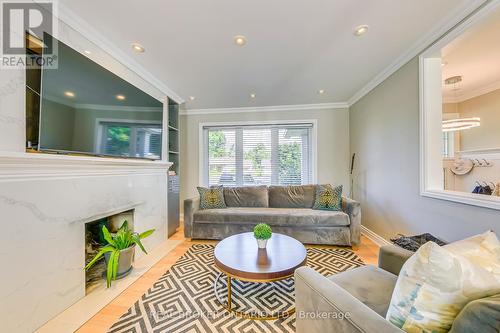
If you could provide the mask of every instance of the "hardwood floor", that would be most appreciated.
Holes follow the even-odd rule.
[[[141,277],[81,327],[77,332],[80,333],[93,333],[106,332],[109,328],[121,315],[127,311],[129,307],[149,289],[188,249],[192,244],[202,243],[215,244],[217,241],[192,241],[184,238],[182,226],[170,239],[184,240],[178,246],[164,257]],[[379,246],[374,243],[364,236],[362,236],[361,246],[353,247],[354,252],[359,255],[366,264],[377,265]]]

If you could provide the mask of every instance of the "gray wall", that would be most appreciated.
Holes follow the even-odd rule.
[[[319,183],[343,184],[346,192],[348,190],[349,146],[349,122],[348,109],[333,109],[329,110],[313,110],[266,112],[221,114],[193,115],[188,116],[184,115],[180,117],[181,145],[181,200],[196,196],[197,192],[196,188],[199,184],[199,124],[206,122],[260,121],[317,119],[318,123],[317,134],[317,179]]]
[[[350,132],[350,149],[357,157],[355,172],[355,199],[360,200],[362,204],[362,224],[385,238],[392,237],[398,233],[409,234],[429,232],[449,241],[455,240],[491,229],[500,234],[500,211],[423,197],[419,193],[419,96],[418,59],[413,59],[350,108],[349,116]]]
[[[473,150],[491,148],[500,148],[500,131],[499,127],[500,123],[500,89],[459,103],[458,102],[457,109],[461,117],[481,117],[481,126],[467,130],[461,132],[461,150]]]
[[[142,111],[134,112],[128,112],[112,110],[100,110],[82,109],[78,108],[75,113],[75,117],[73,143],[74,149],[78,151],[89,152],[93,152],[96,138],[96,122],[98,118],[107,119],[112,119],[116,121],[125,120],[134,121],[132,120],[146,121],[150,120],[155,121],[162,121],[162,112],[146,112]]]
[[[67,150],[72,150],[71,144],[73,140],[73,126],[75,119],[75,109],[69,106],[46,99],[43,99],[43,114],[41,126],[41,135],[40,139],[42,147],[45,148]]]

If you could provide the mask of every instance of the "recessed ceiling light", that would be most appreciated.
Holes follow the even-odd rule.
[[[145,49],[141,44],[137,43],[132,43],[131,45],[133,50],[138,53],[142,53],[145,52]]]
[[[192,101],[196,100],[195,99],[195,97],[193,96],[189,96],[189,100]]]
[[[115,96],[116,98],[116,99],[120,100],[124,100],[127,98],[123,95],[120,94]]]
[[[255,93],[251,93],[250,96],[252,99],[255,98],[256,98],[256,94]]]
[[[240,46],[244,46],[245,45],[247,41],[245,36],[239,35],[238,35],[234,37],[234,41],[236,45]]]
[[[320,89],[319,91],[318,89],[318,94],[324,94],[325,92],[325,90],[324,89]]]
[[[442,61],[441,66],[443,67],[447,65],[448,63],[446,61]]]
[[[357,27],[356,28],[354,32],[355,37],[356,36],[360,36],[364,34],[368,31],[369,26],[367,25],[361,25]]]
[[[88,55],[92,54],[90,53],[92,52],[88,50],[84,50],[84,53]]]
[[[70,91],[65,91],[64,94],[65,96],[73,98],[74,96],[75,98],[75,96],[74,92]]]

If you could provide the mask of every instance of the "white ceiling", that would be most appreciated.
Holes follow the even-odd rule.
[[[453,76],[462,76],[462,82],[454,87],[453,85],[443,86],[443,97],[445,102],[458,102],[487,93],[500,88],[500,8],[499,8],[465,33],[442,49],[441,53],[443,60],[446,65],[442,68],[443,80]]]
[[[373,78],[459,7],[478,0],[300,0],[256,0],[250,1],[228,0],[209,1],[199,0],[150,0],[146,1],[128,0],[60,0],[71,10],[91,25],[187,101],[187,108],[220,108],[345,102]],[[354,27],[367,23],[371,28],[365,36],[357,37],[353,36]],[[146,53],[136,55],[130,48],[131,42],[140,42],[146,49]],[[234,46],[233,35],[246,35],[248,42],[244,47]],[[317,89],[323,89],[327,92],[320,96]],[[255,93],[258,98],[250,99],[250,93]],[[195,101],[189,101],[188,96],[196,96]]]

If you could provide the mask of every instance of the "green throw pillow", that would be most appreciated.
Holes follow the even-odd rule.
[[[316,185],[316,195],[314,204],[313,209],[319,210],[340,211],[342,210],[342,185],[337,186],[333,187],[332,185],[329,184],[325,185]]]
[[[200,209],[210,209],[225,208],[227,207],[224,199],[223,190],[223,186],[212,186],[214,187],[207,188],[201,187],[197,187],[198,191],[200,195]]]

